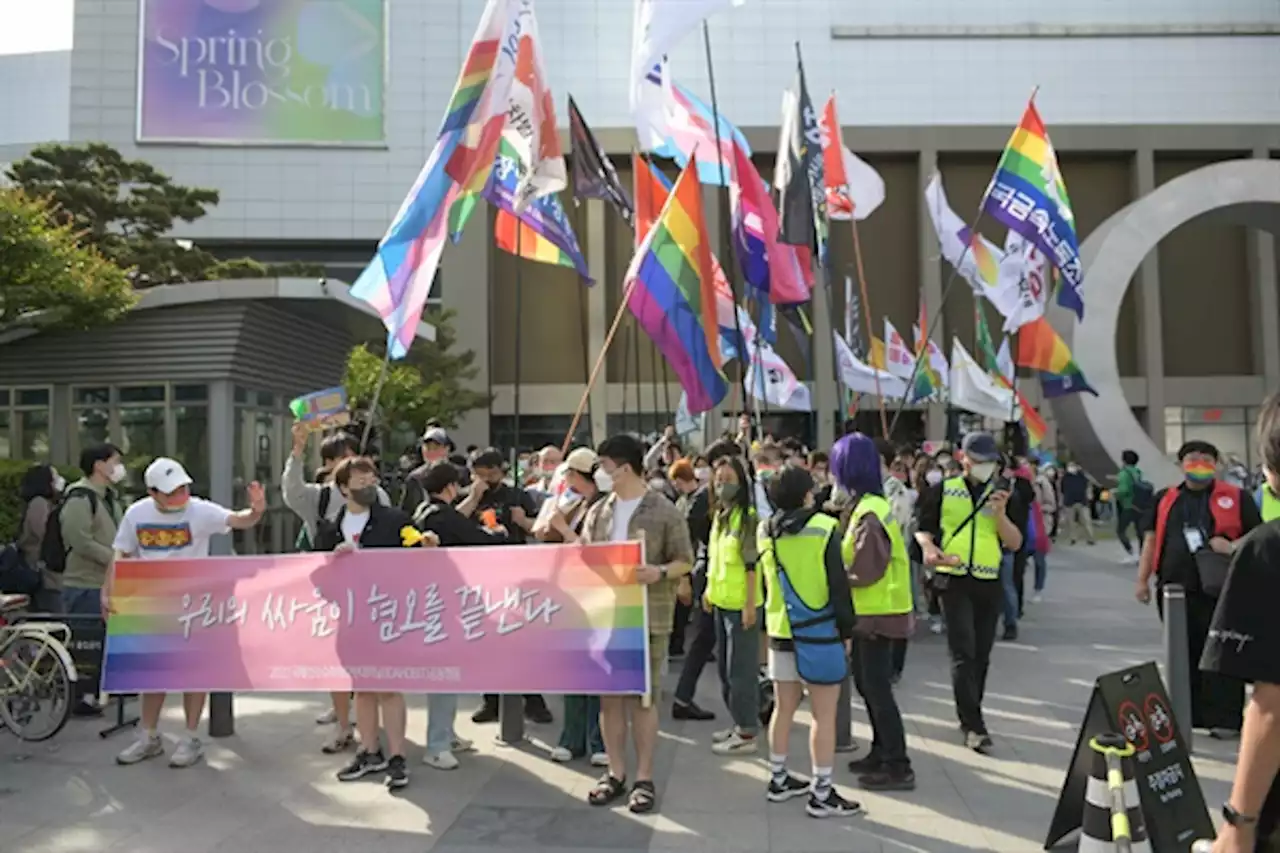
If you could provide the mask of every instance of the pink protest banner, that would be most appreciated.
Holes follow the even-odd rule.
[[[645,590],[633,580],[643,551],[640,543],[358,551],[350,553],[117,562],[104,657],[104,691],[111,693],[175,691],[357,691],[632,694],[647,693],[647,616]]]

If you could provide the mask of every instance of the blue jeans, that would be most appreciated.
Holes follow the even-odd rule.
[[[562,732],[557,746],[567,749],[575,758],[605,752],[599,723],[600,715],[600,700],[597,696],[568,695],[564,696],[564,716]]]
[[[759,622],[749,628],[743,626],[742,611],[724,610],[717,607],[714,611],[718,644],[717,668],[720,677],[722,697],[738,730],[744,734],[754,735],[759,727]]]
[[[1035,577],[1034,588],[1036,593],[1042,593],[1045,587],[1047,572],[1046,558],[1044,554],[1037,552],[1032,555],[1034,566],[1034,573]]]
[[[1006,551],[1002,556],[1000,571],[1000,577],[1003,593],[1003,622],[1006,629],[1016,628],[1018,621],[1018,598],[1016,584],[1014,576],[1015,566],[1015,554]]]
[[[433,755],[452,750],[454,741],[456,737],[454,727],[459,700],[458,694],[432,693],[427,695],[428,720],[426,738],[426,752]]]

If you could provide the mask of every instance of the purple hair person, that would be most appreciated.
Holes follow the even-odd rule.
[[[830,457],[830,470],[839,485],[856,498],[867,494],[883,496],[883,480],[881,472],[881,456],[873,439],[860,432],[851,432],[834,443]]]

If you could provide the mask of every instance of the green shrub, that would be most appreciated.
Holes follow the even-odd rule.
[[[12,460],[0,459],[0,538],[0,542],[10,542],[16,537],[23,510],[23,505],[20,498],[20,488],[23,477],[32,466],[41,463],[22,460]],[[59,474],[70,483],[80,478],[81,472],[72,466],[56,466]]]

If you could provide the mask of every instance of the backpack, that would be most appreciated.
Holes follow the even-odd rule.
[[[332,488],[326,484],[319,498],[317,517],[317,529],[320,522],[325,521],[327,516],[327,512],[332,496]],[[304,524],[295,539],[295,549],[300,552],[307,552],[313,550],[311,541]]]
[[[1155,486],[1144,478],[1140,470],[1134,469],[1131,493],[1131,505],[1134,510],[1144,512],[1150,509],[1154,503]]]
[[[71,549],[65,546],[61,529],[61,513],[68,501],[78,495],[86,496],[90,505],[90,519],[97,514],[99,495],[92,489],[82,487],[72,489],[65,493],[49,516],[46,526],[44,538],[41,544],[40,559],[45,569],[56,574],[64,574],[66,567],[66,560]]]

